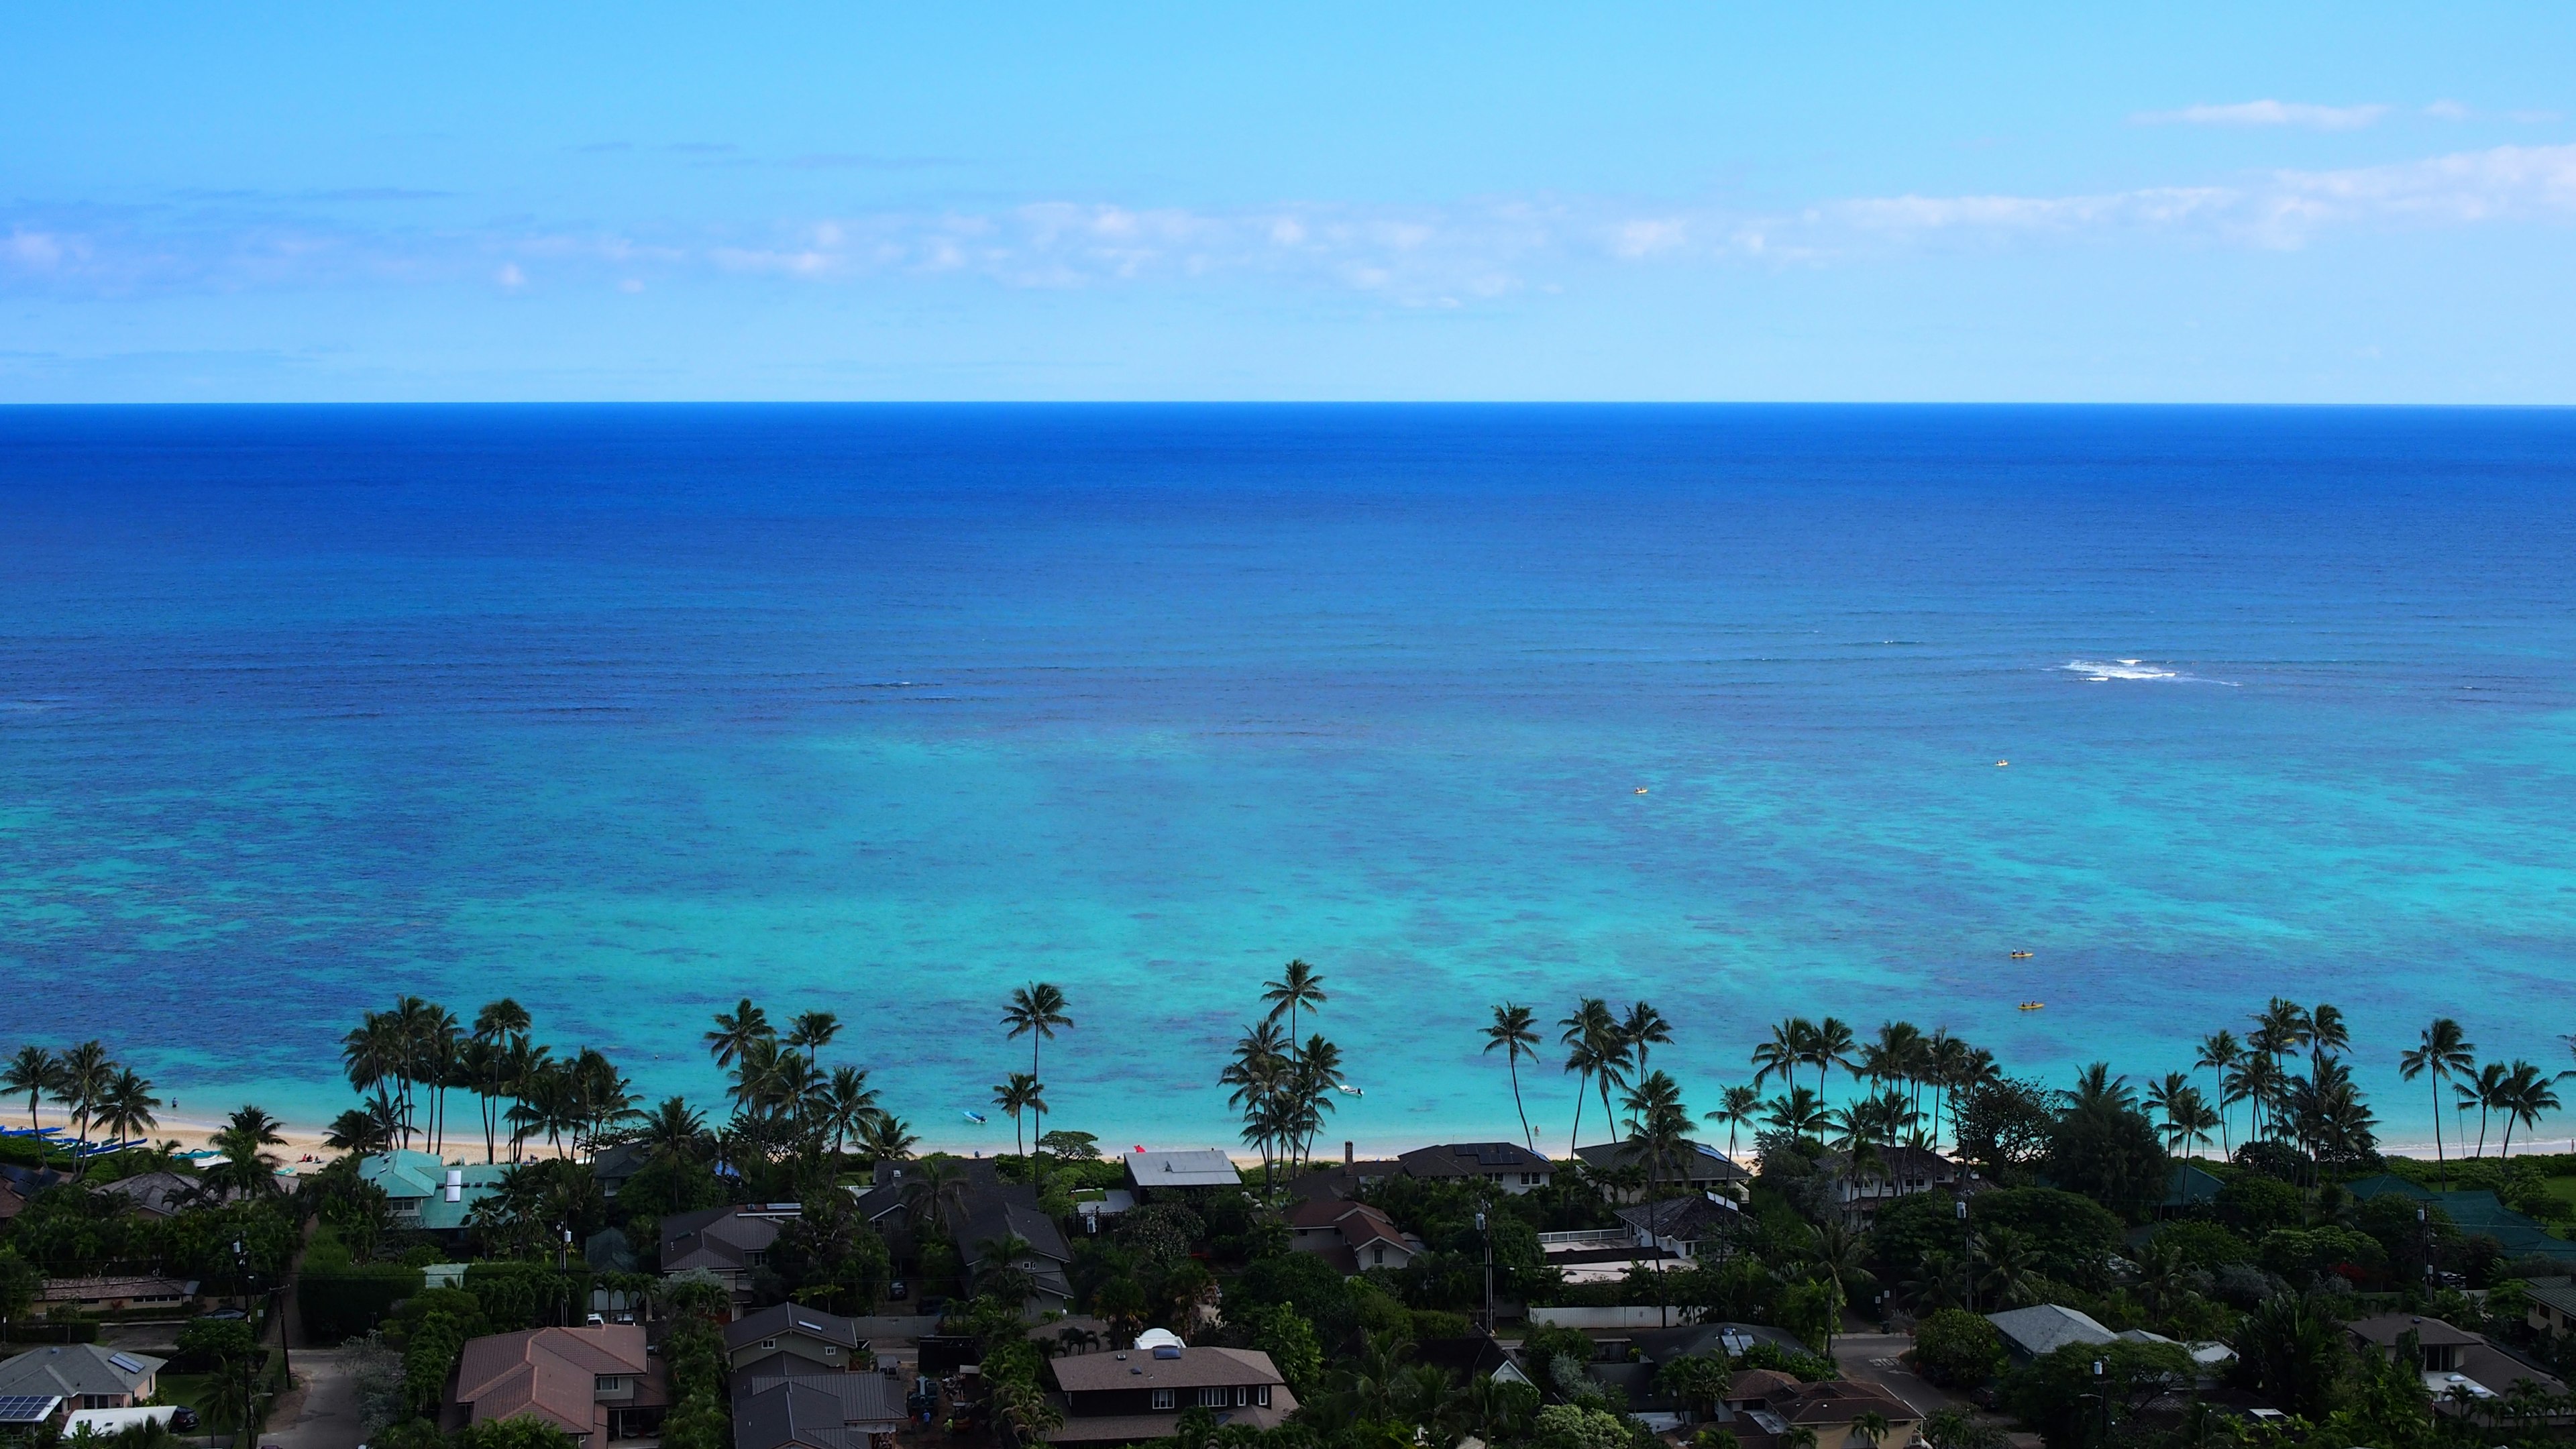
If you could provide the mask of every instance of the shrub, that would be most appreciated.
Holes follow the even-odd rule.
[[[332,1344],[376,1329],[396,1303],[423,1290],[423,1275],[418,1269],[396,1264],[366,1264],[316,1271],[309,1263],[299,1276],[296,1295],[308,1336]]]
[[[223,1360],[247,1357],[257,1348],[249,1323],[238,1319],[197,1318],[184,1325],[177,1336],[177,1367],[184,1372],[204,1372]]]
[[[1984,1317],[1959,1309],[1942,1309],[1919,1322],[1914,1353],[1917,1365],[1927,1378],[1938,1384],[1964,1387],[1981,1383],[2003,1370],[2007,1356],[1999,1332]]]
[[[2252,1244],[2223,1225],[2210,1222],[2185,1221],[2170,1223],[2157,1230],[2152,1241],[2173,1251],[2190,1267],[2212,1272],[2228,1264],[2252,1261],[2255,1255]]]

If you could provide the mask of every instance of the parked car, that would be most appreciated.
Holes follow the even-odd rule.
[[[185,1406],[179,1406],[168,1423],[172,1431],[180,1433],[190,1433],[200,1428],[200,1418],[197,1412]]]

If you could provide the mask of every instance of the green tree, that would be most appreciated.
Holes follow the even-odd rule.
[[[2120,1340],[2107,1344],[2068,1344],[2006,1374],[1998,1387],[1998,1403],[2040,1435],[2049,1449],[2095,1449],[2107,1443],[2105,1423],[2114,1437],[2151,1400],[2193,1383],[2197,1370],[2187,1350],[2177,1344]]]
[[[1913,1354],[1920,1371],[1937,1384],[1971,1388],[2002,1372],[2008,1358],[1999,1333],[1985,1317],[1960,1309],[1951,1308],[1935,1311],[1917,1324]]]
[[[578,1440],[551,1423],[532,1415],[523,1414],[500,1420],[490,1420],[470,1425],[455,1436],[452,1442],[459,1449],[578,1449]]]
[[[2235,1343],[2239,1371],[2288,1413],[2314,1421],[2325,1417],[2350,1358],[2341,1330],[2322,1305],[2312,1298],[2282,1293],[2264,1301],[2248,1314]]]
[[[1253,1348],[1268,1355],[1293,1394],[1302,1401],[1312,1397],[1321,1386],[1324,1372],[1323,1356],[1314,1325],[1289,1303],[1268,1304],[1247,1316],[1253,1330]]]
[[[2113,1090],[2095,1093],[2079,1087],[2073,1103],[2061,1114],[2052,1134],[2044,1169],[2051,1183],[2095,1200],[2134,1221],[2147,1221],[2169,1188],[2173,1165],[2152,1122]]]

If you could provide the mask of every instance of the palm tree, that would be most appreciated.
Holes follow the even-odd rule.
[[[1841,1309],[1849,1300],[1848,1287],[1855,1283],[1867,1284],[1874,1281],[1866,1266],[1870,1251],[1867,1237],[1847,1229],[1839,1219],[1831,1218],[1823,1226],[1812,1229],[1804,1253],[1805,1265],[1811,1272],[1821,1275],[1834,1291],[1831,1310],[1826,1316],[1826,1341],[1822,1351],[1830,1359],[1833,1329],[1838,1325]]]
[[[880,1162],[900,1161],[908,1157],[918,1144],[918,1139],[903,1120],[889,1113],[880,1112],[862,1124],[858,1136],[860,1145],[871,1161]]]
[[[1668,1164],[1677,1165],[1683,1144],[1688,1141],[1690,1118],[1676,1082],[1661,1070],[1645,1074],[1623,1097],[1622,1106],[1629,1112],[1630,1140],[1645,1158],[1649,1176],[1649,1198],[1658,1196],[1661,1169]]]
[[[2205,1146],[2209,1139],[2209,1129],[2220,1125],[2220,1115],[2209,1106],[2198,1088],[2187,1085],[2177,1096],[2169,1111],[2168,1120],[2179,1153],[2194,1145]]]
[[[1562,1043],[1570,1048],[1565,1070],[1579,1074],[1578,1099],[1574,1132],[1579,1135],[1582,1087],[1587,1083],[1598,1087],[1604,1119],[1610,1116],[1609,1094],[1613,1086],[1624,1085],[1631,1054],[1623,1032],[1601,997],[1583,998],[1574,1014],[1560,1021]]]
[[[1892,1429],[1890,1423],[1884,1414],[1870,1409],[1855,1416],[1848,1431],[1847,1442],[1849,1449],[1880,1449],[1882,1442]]]
[[[1829,1114],[1820,1097],[1811,1089],[1794,1085],[1785,1094],[1766,1103],[1764,1121],[1773,1128],[1800,1137],[1817,1138],[1829,1120]]]
[[[775,1034],[762,1009],[745,996],[732,1013],[719,1012],[714,1015],[715,1029],[704,1034],[704,1041],[719,1068],[730,1066],[753,1049],[755,1043],[774,1040]]]
[[[1534,1029],[1534,1016],[1529,1008],[1506,1002],[1492,1007],[1492,1022],[1484,1031],[1486,1054],[1498,1048],[1506,1050],[1508,1070],[1517,1113],[1524,1127],[1525,1147],[1534,1149],[1534,1141],[1517,1081],[1517,1062],[1524,1054],[1535,1062],[1540,1038]]]
[[[23,1045],[4,1069],[0,1069],[0,1092],[12,1096],[23,1092],[27,1095],[31,1130],[41,1129],[39,1106],[41,1098],[56,1091],[62,1076],[62,1060],[51,1051],[36,1044]]]
[[[1005,1040],[1028,1034],[1032,1044],[1032,1079],[1040,1075],[1039,1047],[1042,1041],[1053,1038],[1057,1027],[1072,1028],[1075,1024],[1066,1011],[1069,1002],[1061,989],[1051,983],[1035,982],[1013,991],[1001,1021],[1010,1028]],[[1036,1109],[1040,1118],[1041,1136],[1044,1108],[1042,1104]]]
[[[2442,1016],[2424,1027],[2418,1047],[2400,1055],[2401,1076],[2410,1082],[2420,1076],[2430,1076],[2433,1095],[2437,1158],[2443,1189],[2447,1192],[2447,1167],[2439,1125],[2442,1083],[2446,1077],[2475,1071],[2474,1043],[2468,1041],[2459,1022]]]
[[[963,1212],[970,1187],[965,1166],[953,1158],[934,1155],[908,1173],[901,1194],[917,1224],[926,1226]]]
[[[2454,1085],[2455,1096],[2462,1108],[2474,1105],[2480,1112],[2479,1132],[2475,1156],[2482,1158],[2488,1118],[2491,1111],[2501,1106],[2510,1081],[2510,1069],[2505,1063],[2489,1062],[2482,1065],[2474,1076]]]
[[[1979,1287],[1992,1293],[1994,1302],[2003,1308],[2024,1306],[2030,1290],[2042,1272],[2038,1249],[2014,1230],[1999,1227],[1979,1236],[1973,1248],[1986,1269],[1979,1277]]]
[[[826,1046],[840,1033],[842,1026],[834,1012],[816,1010],[801,1013],[792,1019],[789,1033],[784,1040],[786,1046],[805,1050],[810,1064],[816,1060],[821,1049]]]
[[[1757,1045],[1752,1054],[1751,1063],[1756,1069],[1752,1085],[1757,1088],[1774,1075],[1782,1079],[1784,1086],[1794,1086],[1796,1070],[1805,1060],[1815,1027],[1803,1018],[1793,1018],[1770,1027],[1770,1039]]]
[[[1853,1069],[1852,1055],[1855,1045],[1854,1033],[1848,1024],[1835,1017],[1828,1016],[1817,1021],[1805,1060],[1819,1068],[1819,1096],[1825,1091],[1827,1077],[1832,1067],[1839,1065],[1849,1070]]]
[[[92,1117],[113,1078],[115,1066],[101,1042],[93,1039],[64,1052],[54,1095],[74,1116],[76,1139],[84,1152],[88,1145],[88,1132]]]
[[[2107,1062],[2095,1061],[2079,1072],[2076,1087],[2064,1095],[2069,1106],[2079,1110],[2108,1108],[2123,1111],[2133,1110],[2136,1104],[2136,1093],[2126,1085],[2126,1076],[2112,1074]]]
[[[2495,1104],[2505,1116],[2505,1134],[2499,1156],[2509,1156],[2511,1135],[2516,1122],[2535,1129],[2541,1116],[2561,1106],[2550,1079],[2529,1061],[2515,1060]]]
[[[330,1149],[363,1157],[382,1153],[392,1146],[392,1138],[385,1121],[367,1108],[351,1108],[339,1113],[325,1132],[323,1142]]]
[[[1220,1074],[1219,1083],[1233,1088],[1228,1103],[1245,1115],[1244,1140],[1263,1153],[1265,1191],[1270,1183],[1272,1162],[1285,1120],[1279,1106],[1290,1085],[1289,1045],[1275,1021],[1265,1020],[1247,1027],[1236,1045],[1235,1057]]]
[[[822,1094],[820,1126],[831,1133],[834,1151],[837,1156],[869,1119],[880,1112],[877,1092],[866,1084],[867,1075],[864,1069],[845,1065],[834,1068]]]
[[[231,1113],[225,1126],[211,1136],[212,1145],[224,1159],[202,1174],[212,1187],[237,1189],[247,1193],[274,1191],[278,1160],[264,1149],[284,1144],[282,1124],[254,1104]]]
[[[2338,1054],[2350,1050],[2349,1027],[2340,1009],[2330,1004],[2319,1004],[2309,1012],[2306,1045],[2316,1052]]]
[[[707,1129],[703,1115],[690,1107],[683,1097],[674,1095],[664,1099],[645,1117],[641,1126],[641,1140],[648,1144],[653,1154],[685,1158],[696,1157],[708,1143]]]
[[[2222,1156],[2232,1156],[2232,1145],[2228,1139],[2224,1107],[2235,1099],[2228,1096],[2227,1072],[2243,1058],[2243,1048],[2231,1031],[2223,1029],[2201,1040],[2193,1070],[2211,1069],[2217,1076],[2221,1095],[2220,1126],[2222,1138]]]
[[[1322,989],[1323,978],[1311,965],[1299,959],[1292,959],[1283,969],[1282,978],[1265,982],[1261,999],[1271,1004],[1267,1019],[1275,1021],[1284,1013],[1288,1018],[1288,1038],[1293,1056],[1296,1047],[1300,1011],[1318,1007],[1330,998]]]
[[[1708,1121],[1729,1126],[1728,1156],[1731,1161],[1735,1160],[1739,1128],[1753,1124],[1761,1104],[1757,1087],[1747,1085],[1725,1087],[1722,1097],[1722,1106],[1705,1114]]]
[[[2159,1080],[2150,1083],[2146,1099],[2146,1105],[2165,1120],[2163,1134],[2170,1149],[2177,1140],[2175,1125],[2176,1117],[2175,1108],[2183,1099],[2183,1094],[2195,1090],[2189,1086],[2187,1074],[2173,1071]]]
[[[1021,1157],[1026,1158],[1026,1140],[1023,1128],[1025,1115],[1041,1092],[1039,1081],[1033,1074],[1012,1072],[1004,1083],[995,1085],[993,1100],[996,1107],[1013,1115],[1016,1141]]]
[[[1643,1000],[1634,1002],[1619,1029],[1634,1057],[1635,1068],[1641,1076],[1646,1072],[1649,1050],[1652,1045],[1667,1044],[1672,1040],[1669,1023],[1653,1005]]]
[[[151,1083],[129,1067],[120,1070],[105,1092],[101,1104],[100,1119],[113,1141],[139,1140],[158,1124],[155,1110],[163,1103],[151,1091]]]

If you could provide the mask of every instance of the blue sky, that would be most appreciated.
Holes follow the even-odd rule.
[[[1058,5],[1013,6],[17,6],[0,23],[0,400],[742,398],[1911,399],[2576,402],[2576,9],[2558,5],[2054,6]]]

